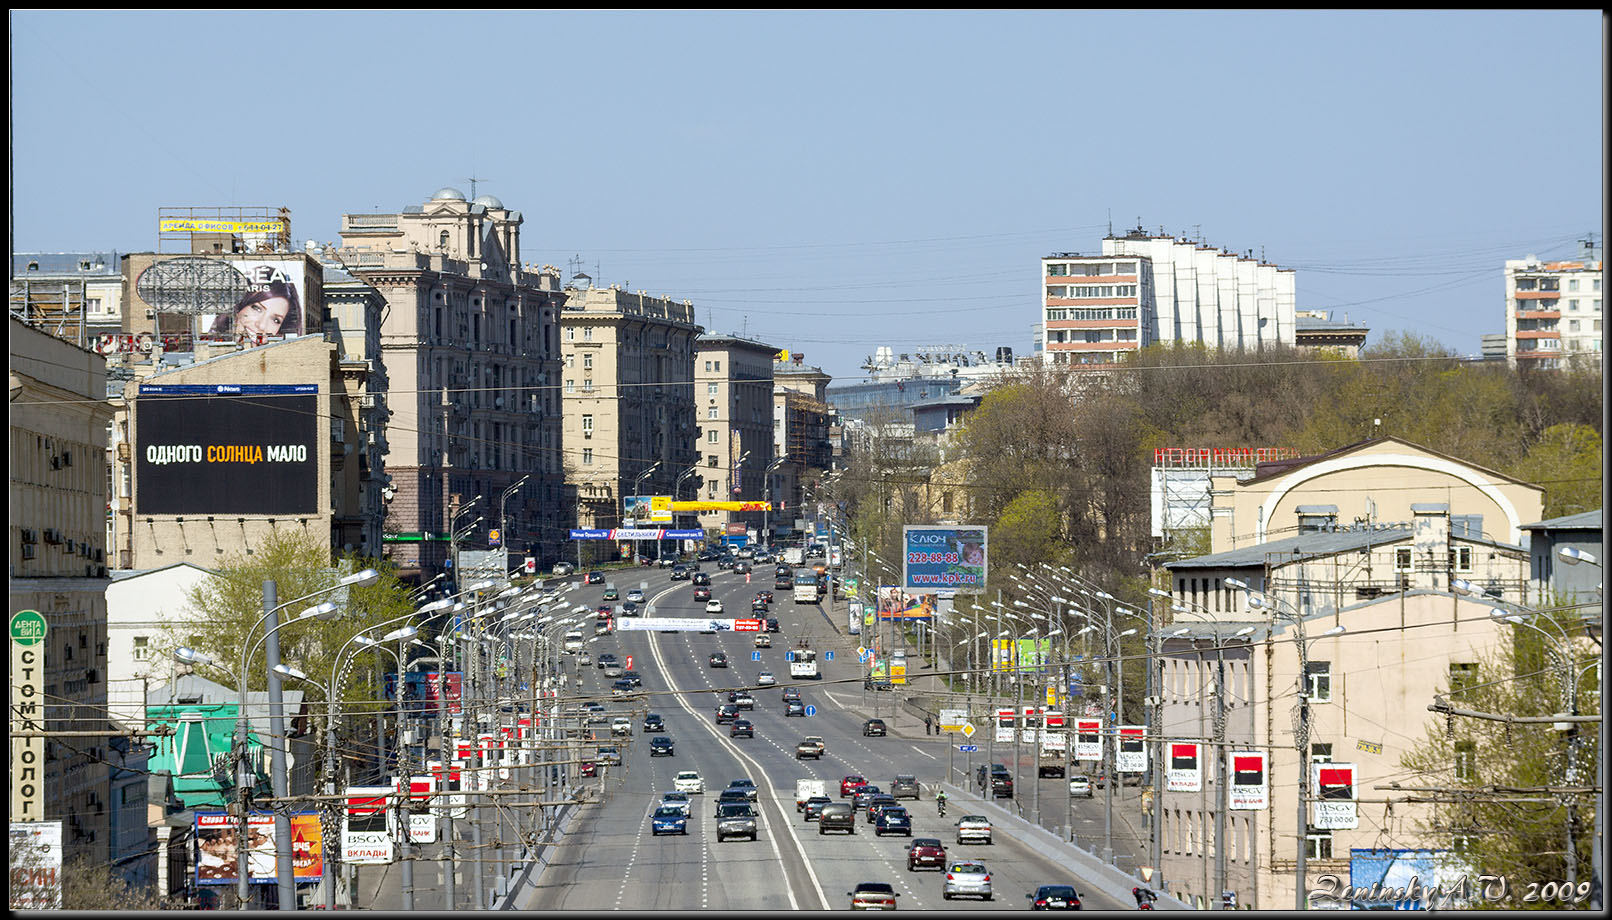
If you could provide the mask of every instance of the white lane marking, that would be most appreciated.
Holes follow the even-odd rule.
[[[938,759],[933,756],[916,747],[912,747],[913,752],[917,753],[930,759]]]
[[[694,717],[696,722],[738,759],[749,764],[768,786],[772,793],[775,805],[778,799],[778,789],[757,762],[718,732],[695,711],[683,694],[677,694],[676,699],[680,707]],[[830,909],[826,896],[791,822],[785,821],[784,826],[794,841],[802,862],[812,882],[824,910]],[[775,835],[764,809],[757,809],[763,824],[768,831],[768,840],[781,867],[784,862]],[[651,632],[650,648],[662,675],[668,674],[659,650],[658,633]],[[800,909],[792,885],[785,888],[792,910]],[[656,594],[657,601],[672,589]]]

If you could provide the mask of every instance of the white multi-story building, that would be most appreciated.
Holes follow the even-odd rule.
[[[1522,365],[1546,369],[1559,369],[1569,361],[1601,362],[1602,323],[1602,264],[1599,248],[1589,241],[1583,241],[1580,259],[1572,261],[1542,262],[1532,254],[1521,260],[1507,260],[1504,268],[1506,307],[1506,358],[1511,367]]]
[[[1239,254],[1168,236],[1151,236],[1138,229],[1124,235],[1104,237],[1101,256],[1058,252],[1042,259],[1043,359],[1046,363],[1110,364],[1122,354],[1159,342],[1199,343],[1219,349],[1258,349],[1268,345],[1295,345],[1295,274],[1247,254]]]

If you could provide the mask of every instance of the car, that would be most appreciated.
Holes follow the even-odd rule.
[[[705,609],[706,613],[720,613],[724,612],[724,607],[721,600],[713,598],[707,602]]]
[[[757,592],[756,599],[764,602],[770,604],[774,601],[774,595],[772,591],[768,590],[762,590]]]
[[[824,806],[831,804],[833,800],[826,796],[813,796],[808,798],[803,808],[804,820],[809,821],[817,820]]]
[[[843,831],[848,834],[855,835],[855,811],[849,804],[841,802],[832,802],[822,807],[819,813],[818,822],[818,833],[823,836],[833,830]]]
[[[771,637],[765,634],[759,633],[754,637],[753,644],[755,648],[772,648]]]
[[[607,725],[609,722],[609,716],[603,705],[595,702],[588,705],[586,720],[587,725],[591,726],[596,725]]]
[[[763,687],[776,685],[776,679],[770,671],[759,671],[757,677],[757,685]]]
[[[992,829],[989,819],[980,815],[964,815],[955,823],[955,840],[960,845],[966,843],[982,843],[988,845],[992,844]]]
[[[1031,902],[1030,910],[1081,910],[1081,903],[1079,894],[1073,886],[1065,885],[1044,885],[1038,887],[1035,892],[1026,896]]]
[[[629,590],[626,596],[626,600],[635,603],[644,603],[646,598],[642,589],[634,588]]]
[[[571,563],[562,561],[555,564],[552,569],[552,575],[559,577],[568,576],[575,573],[575,566]]]
[[[887,727],[883,720],[879,719],[867,719],[862,726],[862,735],[865,737],[876,736],[883,737],[887,735]]]
[[[607,619],[600,619],[595,621],[594,630],[595,636],[608,635],[611,631],[611,621]],[[579,659],[579,664],[586,664],[589,662]],[[587,655],[584,651],[583,656]]]
[[[659,714],[653,713],[647,713],[644,718],[642,725],[642,731],[646,733],[665,731],[664,720]]]
[[[729,782],[728,788],[743,791],[748,801],[755,802],[758,800],[759,790],[755,782],[749,778],[742,777]]]
[[[622,679],[618,679],[612,683],[611,690],[612,697],[620,697],[632,695],[636,688],[630,680]]]
[[[704,784],[703,779],[697,771],[681,771],[674,778],[674,789],[691,795],[704,793]]]
[[[662,735],[653,737],[650,743],[649,752],[651,757],[664,755],[665,756],[675,756],[674,743],[670,737]]]
[[[863,776],[855,774],[850,774],[843,777],[840,784],[840,797],[849,797],[855,794],[856,790],[866,786],[867,782]]]
[[[596,663],[598,668],[602,669],[607,667],[618,660],[616,655],[612,653],[604,653],[599,656]]]
[[[731,570],[736,574],[751,574],[752,570],[751,562],[740,560],[734,563]]]
[[[619,660],[614,660],[604,665],[604,676],[609,679],[620,679],[624,669]]]
[[[795,687],[786,687],[782,692],[781,699],[786,702],[793,700],[797,701],[801,700],[800,690]]]
[[[779,623],[777,618],[767,618],[766,621],[767,632],[772,633],[778,633],[780,630]]]
[[[867,823],[872,824],[876,823],[878,816],[886,809],[892,807],[899,807],[896,799],[888,794],[881,792],[870,797],[864,804]]]
[[[864,683],[864,688],[869,690],[890,692],[894,690],[894,685],[892,681],[886,678],[867,678]]]
[[[634,688],[642,687],[642,682],[641,675],[634,670],[624,670],[620,678],[630,682]]]
[[[758,831],[755,806],[747,802],[726,802],[718,805],[717,814],[717,841],[721,842],[730,837],[745,837],[753,841],[757,839]]]
[[[891,784],[890,794],[897,799],[904,798],[921,799],[919,784],[914,775],[908,774],[898,774]]]
[[[605,765],[621,765],[622,761],[621,755],[617,749],[613,746],[597,746],[595,760],[599,763]]]
[[[749,738],[754,738],[754,729],[752,723],[747,720],[741,719],[735,719],[730,725],[730,737],[737,737],[741,736]]]
[[[899,896],[888,883],[865,882],[857,884],[854,890],[846,893],[851,899],[850,910],[896,910],[896,900]]]
[[[673,808],[685,815],[691,814],[692,804],[687,793],[674,791],[664,793],[657,808]]]
[[[754,710],[754,697],[746,691],[740,690],[733,693],[730,697],[730,701],[736,705],[742,710]]]
[[[633,601],[630,600],[622,602],[620,606],[620,616],[627,617],[639,615],[639,604]]]
[[[874,824],[874,831],[876,836],[881,836],[887,833],[898,833],[910,837],[912,833],[912,821],[910,815],[904,807],[892,805],[880,810]]]
[[[605,588],[602,597],[603,600],[610,601],[619,600],[619,591],[615,586],[611,585]]]
[[[864,785],[853,793],[852,798],[853,807],[860,811],[866,809],[875,796],[885,795],[884,791],[877,786],[869,785]]]
[[[713,652],[708,658],[710,668],[728,668],[728,663],[726,655],[722,652]]]
[[[687,835],[687,813],[674,808],[662,807],[656,809],[652,817],[652,836],[658,836],[664,833]]]
[[[1093,798],[1094,794],[1094,786],[1090,777],[1083,775],[1078,775],[1070,778],[1068,782],[1069,795],[1073,797]]]
[[[671,568],[678,564],[676,558],[672,556],[665,556],[657,559],[657,565],[662,568]]]
[[[590,761],[580,763],[578,772],[580,777],[595,777],[597,774],[597,763]]]
[[[601,620],[608,619],[613,616],[613,607],[608,604],[601,604],[596,609],[596,618]]]
[[[604,573],[600,571],[589,571],[584,578],[584,583],[589,585],[596,584],[603,584],[605,579]]]
[[[995,763],[989,765],[989,782],[993,798],[1014,798],[1014,783],[1012,775],[1005,764]],[[987,765],[982,764],[976,770],[976,783],[982,794],[986,790],[987,776]]]
[[[709,587],[711,584],[710,574],[700,571],[696,568],[691,576],[691,582],[694,587]]]
[[[742,559],[749,559],[754,558],[755,554],[754,548],[749,546],[740,546],[736,552],[736,556]]]
[[[696,601],[708,601],[712,599],[711,590],[709,587],[700,586],[693,589],[693,599]]]
[[[797,716],[804,717],[806,708],[804,703],[797,698],[785,701],[785,717]]]
[[[757,600],[751,602],[750,612],[752,617],[761,617],[765,615],[769,609],[768,605],[763,602]]]
[[[590,653],[585,650],[578,653],[577,662],[579,666],[586,666],[592,663],[592,659]]]
[[[946,859],[946,850],[940,838],[912,838],[907,851],[907,868],[909,872],[916,871],[920,867],[932,867],[938,870],[944,870]]]
[[[948,900],[960,895],[975,895],[987,901],[992,900],[991,878],[990,873],[984,863],[976,861],[954,861],[947,867],[943,891],[943,899]]]
[[[824,751],[824,746],[820,738],[806,738],[796,744],[795,755],[797,759],[820,759]]]
[[[719,807],[723,804],[734,803],[747,804],[751,802],[746,790],[740,788],[735,788],[730,786],[719,794],[715,804]]]
[[[674,564],[671,569],[670,580],[686,580],[690,578],[690,573],[687,567],[681,564]]]
[[[618,716],[613,719],[611,725],[611,731],[612,735],[625,735],[630,736],[632,733],[631,719],[624,716]]]
[[[715,720],[716,724],[731,723],[737,719],[739,710],[736,705],[730,703],[726,703],[718,706],[715,711]]]

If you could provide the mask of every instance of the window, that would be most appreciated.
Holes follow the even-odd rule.
[[[704,361],[704,370],[708,373],[712,371],[712,362],[708,361]]]
[[[1321,763],[1332,763],[1332,751],[1333,745],[1330,743],[1312,743],[1310,747],[1310,761],[1312,764]]]
[[[716,454],[708,455],[708,467],[715,468],[718,464],[718,458]]]
[[[714,371],[718,373],[722,372],[721,371],[721,360],[714,361]]]
[[[707,418],[710,420],[715,420],[719,418],[719,407],[715,406],[709,406]]]
[[[141,636],[137,636],[133,638],[133,659],[136,661],[147,661],[151,660],[152,654],[152,650],[149,644],[149,637]]]
[[[1311,661],[1306,664],[1306,677],[1310,699],[1314,702],[1330,702],[1332,698],[1330,675],[1330,662],[1321,662]]]
[[[1397,572],[1408,572],[1412,571],[1412,549],[1409,547],[1399,547],[1394,549],[1394,570]]]
[[[591,436],[593,429],[593,416],[590,414],[584,414],[582,417],[582,430],[586,436]]]
[[[583,456],[583,465],[591,465],[593,462],[593,448],[584,448],[582,452]]]
[[[575,342],[575,327],[565,329],[566,335],[566,341]],[[568,356],[568,361],[570,357]]]
[[[591,369],[593,366],[593,355],[590,353],[583,355],[583,365],[584,369]]]
[[[1306,835],[1306,849],[1307,857],[1311,859],[1333,859],[1333,836],[1331,830],[1320,830],[1309,828]]]
[[[1451,695],[1456,697],[1477,682],[1477,663],[1470,663],[1452,662],[1449,666],[1449,683]]]
[[[1472,572],[1472,546],[1460,546],[1450,548],[1450,563],[1452,570],[1460,572]]]
[[[591,327],[585,327],[583,331],[583,337],[584,341],[593,341],[593,328]]]
[[[565,382],[565,391],[568,395],[574,393],[574,379],[567,379]]]
[[[707,395],[713,397],[718,396],[718,383],[712,382],[707,384]]]
[[[593,392],[593,381],[589,378],[584,378],[583,385],[583,392]]]
[[[1456,741],[1454,748],[1454,772],[1457,780],[1470,782],[1477,780],[1476,742],[1468,741]]]
[[[712,430],[707,432],[707,443],[714,444],[718,442],[718,431]]]
[[[1568,309],[1575,312],[1579,310],[1579,302],[1577,298],[1570,298],[1568,301]]]
[[[1575,292],[1579,290],[1579,279],[1568,279],[1568,290],[1571,292]]]

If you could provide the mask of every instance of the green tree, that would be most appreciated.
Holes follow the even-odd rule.
[[[1068,551],[1059,539],[1062,529],[1059,519],[1059,509],[1055,496],[1043,490],[1027,490],[1011,500],[993,525],[990,534],[991,567],[1017,566],[1028,567],[1038,562],[1061,563]]]
[[[302,533],[277,534],[245,554],[227,558],[215,577],[198,584],[187,596],[188,617],[171,624],[165,636],[170,649],[183,645],[206,653],[233,676],[249,641],[259,649],[245,670],[248,690],[265,690],[267,683],[260,642],[266,631],[263,621],[263,582],[274,580],[280,605],[332,586],[344,576],[368,567],[380,568],[383,576],[373,585],[348,587],[293,604],[279,612],[281,661],[306,673],[315,680],[299,686],[308,701],[322,700],[337,651],[350,636],[370,626],[406,615],[415,608],[408,596],[409,587],[394,576],[389,565],[349,556],[332,561],[327,545]],[[289,622],[303,609],[327,601],[338,605],[336,617]],[[362,683],[363,698],[379,699],[373,682]],[[209,679],[231,680],[210,672]]]
[[[1582,424],[1564,423],[1548,427],[1513,471],[1517,477],[1545,488],[1544,516],[1549,518],[1579,513],[1602,508],[1602,437],[1595,429]]]
[[[1436,798],[1420,828],[1438,847],[1454,849],[1474,870],[1519,879],[1563,879],[1570,834],[1579,881],[1588,878],[1595,796],[1569,791],[1594,789],[1598,751],[1592,722],[1563,733],[1550,722],[1514,724],[1454,715],[1430,723],[1420,744],[1402,757],[1401,765],[1416,774],[1408,785],[1453,790]],[[1594,667],[1581,670],[1598,656],[1587,651],[1572,666],[1578,682],[1576,704],[1568,699],[1566,671],[1534,630],[1517,626],[1508,642],[1471,669],[1451,674],[1445,696],[1456,709],[1493,714],[1532,717],[1552,716],[1571,707],[1588,716],[1599,712],[1599,701],[1593,692]],[[1551,907],[1547,904],[1525,905],[1516,899],[1502,907]]]

